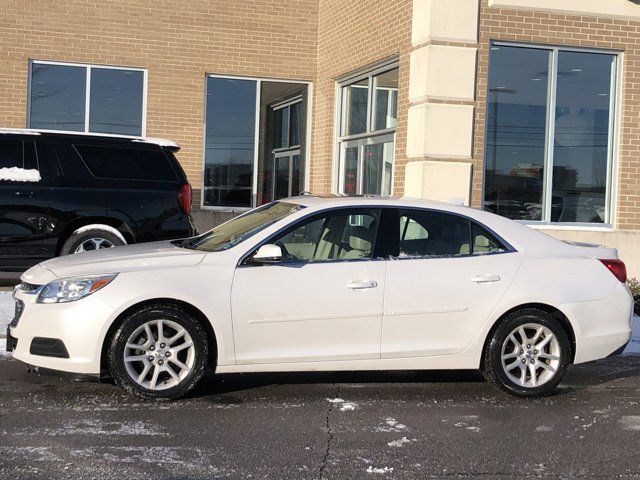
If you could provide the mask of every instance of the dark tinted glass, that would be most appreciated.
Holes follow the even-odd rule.
[[[275,160],[275,191],[274,195],[276,200],[282,198],[289,196],[288,192],[289,186],[289,165],[290,157],[277,157]]]
[[[609,129],[612,73],[615,59],[615,55],[560,51],[558,59],[558,69],[555,130],[552,206],[551,220],[555,222],[573,222],[604,223],[605,219],[609,149]]]
[[[98,68],[93,67],[91,72],[90,109],[89,130],[93,132],[141,136],[142,130],[143,91],[144,76],[142,71]]]
[[[66,179],[79,179],[87,177],[89,173],[74,147],[69,144],[54,144],[53,146],[61,173]]]
[[[24,150],[23,155],[23,168],[28,169],[38,169],[38,164],[37,157],[35,149],[35,143],[31,141],[25,141],[23,145]]]
[[[289,108],[290,108],[289,135],[289,145],[292,146],[301,144],[301,134],[302,112],[302,102],[292,104]]]
[[[77,145],[77,149],[89,169],[94,176],[102,178],[117,179],[164,181],[177,181],[176,175],[164,154],[158,150],[148,150]]]
[[[444,213],[415,210],[400,210],[400,257],[441,257],[467,255],[470,251],[470,223],[468,219]]]
[[[24,168],[23,160],[22,141],[16,140],[0,140],[0,168],[9,168],[13,167]]]
[[[255,147],[256,81],[219,78],[209,77],[207,81],[205,159],[204,181],[205,189],[204,205],[250,207],[252,203],[253,167]]]
[[[367,128],[368,100],[369,98],[368,79],[366,78],[343,88],[344,116],[342,120],[343,124],[341,129],[342,135],[352,135],[366,132]]]
[[[490,53],[490,63],[485,161],[485,209],[513,219],[541,220],[545,154],[548,82],[549,78],[550,51],[515,47],[493,46]]]
[[[86,67],[51,65],[33,63],[32,68],[30,106],[30,128],[77,131],[84,131],[85,126]]]

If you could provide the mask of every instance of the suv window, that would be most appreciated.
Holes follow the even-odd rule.
[[[493,235],[474,222],[467,218],[447,213],[424,210],[400,210],[400,230],[399,257],[446,257],[468,255],[479,255],[507,251],[506,247]]]
[[[84,145],[76,145],[76,149],[93,175],[100,178],[113,179],[143,180],[158,181],[177,181],[177,176],[164,153],[160,150],[152,150]]]
[[[350,210],[335,211],[303,220],[295,226],[284,233],[270,240],[269,243],[274,243],[282,248],[285,262],[317,262],[337,260],[347,260],[368,259],[372,257],[378,229],[380,213],[378,209]]]
[[[9,168],[34,169],[38,169],[34,143],[31,141],[27,141],[8,139],[0,139],[0,168]]]

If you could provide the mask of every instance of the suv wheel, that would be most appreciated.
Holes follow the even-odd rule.
[[[484,352],[483,373],[487,380],[502,389],[512,394],[523,397],[532,397],[548,395],[553,392],[562,379],[569,365],[571,356],[571,345],[565,330],[554,317],[543,311],[535,309],[527,309],[511,313],[495,330]]]
[[[82,228],[72,234],[65,242],[62,247],[60,254],[64,255],[84,252],[124,245],[126,243],[120,233],[112,227],[96,225],[90,228]]]
[[[201,325],[190,315],[177,307],[161,305],[153,305],[145,307],[126,318],[111,340],[108,361],[111,374],[117,384],[133,394],[143,398],[160,399],[175,399],[186,395],[201,379],[207,366],[208,352],[207,336]]]

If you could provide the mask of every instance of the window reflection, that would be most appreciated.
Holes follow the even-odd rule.
[[[30,118],[30,128],[43,129],[77,131],[85,131],[85,109],[86,67],[67,66],[33,63],[31,73]]]
[[[92,68],[91,75],[90,110],[89,130],[93,132],[130,135],[137,136],[142,135],[142,111],[144,80],[143,72],[115,69]]]
[[[492,46],[490,60],[485,165],[485,209],[515,219],[559,222],[602,223],[607,221],[606,205],[609,185],[612,87],[616,56],[608,54],[503,46]],[[554,130],[549,132],[548,119],[549,101],[555,101]],[[550,63],[557,55],[557,75],[550,79]],[[550,191],[550,206],[543,198],[544,191]],[[551,171],[544,171],[547,164],[552,165]]]

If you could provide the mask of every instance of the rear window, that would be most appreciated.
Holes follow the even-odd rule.
[[[33,142],[29,141],[23,142],[22,140],[2,139],[0,142],[0,168],[38,169],[35,150]]]
[[[152,150],[108,147],[81,145],[76,145],[77,150],[93,175],[100,178],[157,181],[176,181],[177,177],[167,158],[161,150]]]

